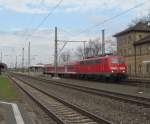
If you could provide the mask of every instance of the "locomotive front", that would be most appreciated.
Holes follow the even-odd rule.
[[[110,60],[110,64],[111,76],[112,78],[121,79],[126,79],[128,77],[127,74],[127,65],[125,61],[125,58],[122,56],[113,56],[115,57],[111,57]]]

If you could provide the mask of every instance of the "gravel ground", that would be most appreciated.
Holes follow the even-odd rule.
[[[115,124],[150,124],[150,108],[145,108],[141,106],[134,105],[129,103],[126,103],[119,101],[114,100],[109,98],[93,95],[92,95],[78,91],[50,84],[41,83],[40,81],[33,81],[32,80],[33,84],[38,84],[38,86],[42,87],[47,91],[50,93],[52,93],[64,99],[84,108],[105,118],[115,122]],[[30,81],[30,79],[25,78],[25,79]]]
[[[126,94],[138,96],[148,98],[150,98],[150,88],[147,88],[142,85],[142,84],[138,86],[131,86],[123,85],[115,83],[114,84],[112,83],[102,83],[101,81],[101,83],[89,81],[76,80],[72,79],[74,80],[68,79],[57,79],[56,81],[64,82],[65,83],[69,83],[77,85],[90,87],[92,88],[104,90],[109,91],[121,93]],[[52,80],[56,80],[54,79],[52,79],[49,77],[44,77],[44,78]],[[139,93],[139,91],[142,91],[142,93]]]

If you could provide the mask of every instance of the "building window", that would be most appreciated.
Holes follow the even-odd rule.
[[[141,73],[142,71],[142,65],[140,63],[138,67],[138,72]]]
[[[148,45],[147,48],[147,54],[149,54],[150,52],[150,45]]]
[[[131,49],[129,47],[128,52],[128,54],[131,55],[132,53]]]
[[[129,34],[128,39],[128,45],[131,41],[131,36]]]
[[[146,66],[146,72],[149,73],[150,73],[150,64],[149,62]]]
[[[124,54],[126,57],[127,53],[127,50],[125,48],[124,50]]]
[[[128,72],[131,73],[131,64],[129,64],[128,67]]]
[[[143,48],[139,47],[139,54],[141,57],[142,53],[142,49]]]
[[[123,55],[122,52],[122,51],[121,49],[119,54],[122,55]]]
[[[139,39],[143,38],[142,37],[141,33],[139,36]]]

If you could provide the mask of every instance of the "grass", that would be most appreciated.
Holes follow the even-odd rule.
[[[10,80],[4,75],[0,75],[0,99],[5,100],[6,100],[10,101],[15,100],[19,98],[19,94],[15,88],[14,88],[10,82]]]

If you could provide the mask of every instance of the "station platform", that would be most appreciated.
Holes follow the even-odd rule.
[[[27,117],[26,112],[20,107],[22,106],[19,106],[15,103],[10,103],[2,101],[0,101],[0,124],[31,124],[31,122],[29,118]]]

